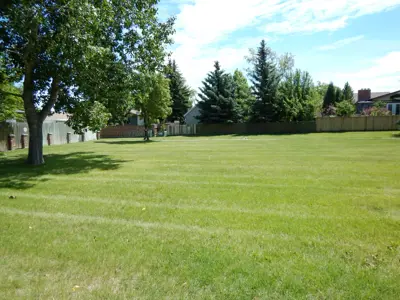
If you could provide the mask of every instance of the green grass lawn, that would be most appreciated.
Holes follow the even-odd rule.
[[[23,160],[27,153],[22,150],[0,155],[0,299],[277,299],[400,299],[400,139],[393,138],[390,132],[354,133],[234,137],[170,137],[146,144],[134,139],[105,140],[45,148],[46,166],[34,168],[23,166]]]

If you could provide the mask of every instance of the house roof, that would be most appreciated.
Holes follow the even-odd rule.
[[[195,109],[197,108],[197,104],[196,104],[190,108],[185,114],[184,117],[185,117]]]
[[[371,92],[371,98],[370,100],[386,95],[391,93],[389,92]],[[358,102],[358,93],[354,93],[354,101],[357,102]]]
[[[400,90],[390,93],[387,93],[373,97],[372,95],[371,98],[370,100],[372,101],[377,99],[375,98],[379,98],[383,96],[390,96],[395,95],[400,93]]]

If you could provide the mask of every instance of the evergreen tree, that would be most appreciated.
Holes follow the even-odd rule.
[[[331,82],[328,87],[323,100],[323,112],[326,112],[332,105],[333,107],[336,101],[336,89],[333,83]]]
[[[166,76],[169,80],[169,85],[172,103],[172,112],[170,116],[166,119],[170,122],[179,121],[182,125],[184,122],[184,116],[192,104],[190,99],[192,94],[190,87],[186,84],[185,80],[182,74],[179,70],[175,60],[169,60],[168,64],[166,68]]]
[[[234,89],[234,93],[236,102],[238,106],[238,110],[240,113],[240,121],[248,121],[250,117],[251,110],[255,100],[254,96],[252,94],[247,80],[243,73],[237,69],[233,73]]]
[[[198,118],[201,123],[233,123],[238,121],[238,114],[236,102],[234,100],[234,88],[232,76],[226,73],[222,70],[218,61],[214,65],[215,70],[209,73],[203,82],[203,86],[200,90],[199,96],[201,100],[198,104],[200,111],[200,115]]]
[[[276,63],[276,59],[275,55],[269,47],[267,47],[265,42],[263,39],[255,54],[253,59],[249,60],[252,62],[252,67],[249,73],[251,81],[253,85],[252,90],[256,100],[253,106],[251,116],[251,121],[256,122],[279,121],[279,110],[277,104],[278,98],[279,74]]]
[[[340,103],[343,99],[343,97],[342,90],[338,87],[336,87],[335,96],[335,104],[336,104]]]
[[[352,88],[351,87],[348,82],[346,82],[343,90],[342,93],[343,100],[353,102],[354,100],[354,92]]]

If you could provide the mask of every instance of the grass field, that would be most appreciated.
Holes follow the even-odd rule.
[[[178,137],[162,139],[147,144],[133,139],[111,140],[45,147],[47,165],[33,169],[22,165],[26,152],[22,150],[0,155],[0,299],[314,299],[400,299],[400,139],[393,139],[390,132],[356,133],[237,137],[233,136],[209,137]]]

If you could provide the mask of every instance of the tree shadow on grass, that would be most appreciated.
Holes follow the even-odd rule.
[[[105,171],[118,169],[121,164],[126,161],[112,159],[108,155],[103,155],[92,152],[74,152],[76,153],[60,154],[49,154],[44,157],[46,164],[39,166],[30,166],[26,164],[26,154],[11,158],[0,156],[0,189],[27,189],[33,187],[38,183],[47,181],[50,179],[42,178],[48,175],[70,175],[82,173],[86,173],[92,170],[103,170]]]
[[[94,142],[97,143],[101,144],[120,145],[148,145],[148,144],[160,142],[161,141],[149,140],[151,141],[137,140],[132,140],[126,139],[128,140],[117,140],[119,141],[111,140],[101,140]]]

